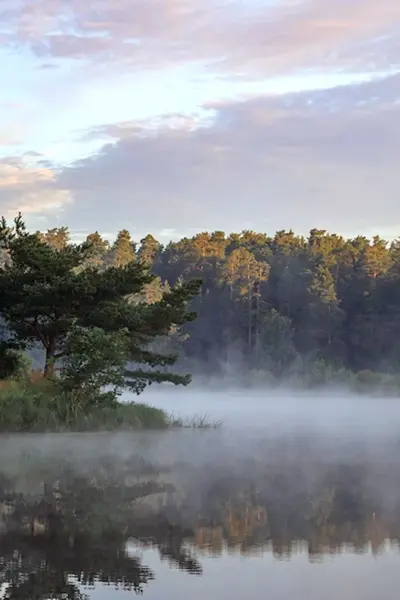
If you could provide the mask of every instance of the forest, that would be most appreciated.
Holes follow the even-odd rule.
[[[143,299],[150,303],[159,300],[164,292],[177,284],[201,279],[201,292],[193,297],[189,306],[198,316],[170,335],[169,344],[180,353],[180,364],[194,372],[218,375],[231,369],[237,372],[263,372],[276,379],[296,374],[313,372],[315,377],[327,377],[333,373],[362,373],[365,379],[374,381],[374,373],[397,374],[400,357],[400,240],[389,243],[377,236],[372,239],[360,236],[350,239],[320,229],[312,229],[307,237],[297,235],[292,231],[280,231],[271,236],[251,231],[227,234],[221,231],[205,232],[163,246],[150,234],[138,241],[133,240],[129,231],[121,230],[113,243],[106,242],[97,231],[87,237],[95,250],[90,260],[101,268],[137,261],[148,266],[155,277],[143,290]],[[70,243],[68,228],[51,229],[43,235],[47,242],[58,249]]]
[[[3,322],[1,378],[6,379],[10,349],[27,350],[38,364],[44,360],[44,375],[48,378],[63,365],[63,380],[69,389],[91,389],[98,398],[102,387],[111,385],[115,391],[127,388],[139,393],[150,383],[167,381],[177,384],[189,384],[191,375],[222,378],[233,374],[238,381],[264,384],[287,383],[309,387],[330,384],[350,384],[358,390],[399,392],[400,328],[400,240],[389,243],[376,235],[372,240],[361,236],[350,239],[322,230],[312,229],[307,238],[290,231],[279,231],[272,236],[252,231],[227,234],[221,231],[205,232],[163,245],[150,234],[137,242],[127,229],[120,230],[111,243],[94,231],[80,244],[72,243],[68,227],[62,227],[28,233],[20,214],[11,227],[4,220],[1,227],[0,310]]]

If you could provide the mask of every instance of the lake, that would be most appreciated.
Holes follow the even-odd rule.
[[[180,415],[205,414],[224,422],[222,429],[114,434],[17,435],[0,437],[0,598],[19,599],[117,600],[143,594],[149,600],[190,597],[194,600],[228,598],[334,600],[395,600],[400,586],[400,414],[396,401],[335,396],[315,397],[280,395],[206,393],[199,391],[174,396],[153,392],[145,398]]]

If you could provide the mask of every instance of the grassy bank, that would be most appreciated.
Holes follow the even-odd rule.
[[[117,403],[115,407],[99,406],[93,403],[89,404],[83,399],[72,398],[66,393],[59,390],[55,385],[47,381],[43,380],[34,382],[26,381],[4,381],[0,383],[0,432],[24,432],[85,431],[131,429],[164,429],[172,425],[168,416],[163,410],[138,402],[124,403]]]
[[[22,379],[18,381],[0,381],[0,433],[35,432],[64,432],[117,431],[147,429],[157,430],[171,428],[183,428],[204,429],[219,428],[222,423],[209,421],[206,416],[197,416],[187,419],[183,419],[168,415],[165,411],[141,402],[117,402],[115,406],[102,406],[87,402],[85,398],[78,399],[61,390],[52,382],[40,378],[34,381]]]

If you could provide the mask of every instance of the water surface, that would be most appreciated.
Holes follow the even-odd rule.
[[[358,398],[346,405],[331,398],[323,400],[282,397],[279,404],[266,401],[263,405],[259,396],[230,400],[221,394],[217,410],[208,397],[204,402],[212,416],[228,417],[221,430],[195,431],[190,430],[154,433],[23,436],[3,436],[0,441],[0,597],[12,599],[122,599],[137,594],[149,599],[182,598],[228,598],[332,600],[348,598],[352,600],[397,599],[400,585],[400,432],[398,405],[387,401],[362,404]],[[186,402],[200,404],[200,397],[186,396]],[[183,407],[183,393],[174,408]]]

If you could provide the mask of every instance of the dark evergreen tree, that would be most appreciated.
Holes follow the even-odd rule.
[[[169,380],[175,383],[186,383],[189,378],[171,373],[163,369],[176,361],[176,355],[159,355],[147,349],[151,342],[160,336],[167,336],[172,327],[181,326],[196,316],[187,310],[187,304],[199,290],[199,281],[192,281],[178,286],[163,294],[159,300],[150,304],[143,302],[138,304],[131,301],[131,297],[142,294],[145,287],[153,282],[154,278],[143,265],[132,261],[123,266],[116,266],[101,270],[92,266],[82,268],[91,250],[90,244],[69,244],[60,249],[56,249],[45,241],[36,233],[28,233],[20,215],[11,228],[3,218],[0,227],[0,246],[7,248],[11,262],[0,270],[0,311],[11,336],[11,342],[24,348],[39,342],[43,346],[46,356],[44,371],[46,377],[53,377],[57,361],[64,359],[69,350],[68,337],[74,327],[96,327],[108,332],[126,331],[129,336],[129,359],[140,366],[127,374],[127,385],[140,392],[146,382]]]

